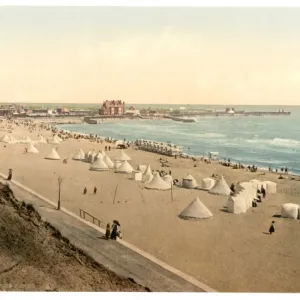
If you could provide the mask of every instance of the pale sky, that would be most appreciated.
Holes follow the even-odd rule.
[[[100,103],[106,99],[119,99],[132,103],[217,104],[231,104],[296,105],[300,104],[300,8],[191,8],[69,7],[28,8],[22,7],[0,7],[0,102],[29,102]]]

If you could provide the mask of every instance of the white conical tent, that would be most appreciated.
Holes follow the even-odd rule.
[[[114,164],[107,154],[106,154],[103,159],[103,160],[105,163],[109,168],[113,168],[114,166]]]
[[[10,143],[11,139],[10,138],[6,133],[1,139],[2,142],[6,143]]]
[[[41,135],[40,135],[37,140],[37,143],[42,144],[46,144],[47,142],[45,138]]]
[[[103,157],[107,155],[105,151],[103,150],[101,150],[100,153],[101,153]]]
[[[165,181],[160,177],[159,173],[156,173],[151,181],[145,185],[145,188],[149,189],[164,190],[169,190],[171,189],[171,185]]]
[[[145,176],[152,174],[152,172],[150,164],[149,163],[146,169],[143,174]]]
[[[48,140],[48,143],[53,144],[60,144],[60,142],[57,138],[56,136],[53,137]]]
[[[116,172],[120,173],[124,173],[131,174],[134,170],[130,164],[126,161],[122,161],[124,162],[117,168]]]
[[[56,134],[54,137],[60,142],[64,141]]]
[[[30,144],[28,149],[27,152],[28,153],[35,153],[35,154],[39,153],[38,149],[32,144]]]
[[[196,188],[198,184],[197,183],[193,176],[189,174],[187,174],[182,180],[182,187],[192,189]]]
[[[84,161],[87,162],[89,161],[89,157],[92,152],[91,151],[87,151],[89,152],[85,153],[85,156]]]
[[[73,158],[71,159],[76,160],[83,160],[84,158],[84,152],[80,149],[81,150],[77,150],[77,151]]]
[[[56,150],[53,148],[51,152],[50,152],[48,156],[45,157],[45,159],[54,160],[59,160],[60,158],[60,157]]]
[[[90,170],[97,171],[107,171],[109,168],[108,167],[103,160],[104,159],[98,158],[95,162],[91,164]]]
[[[137,171],[141,171],[142,173],[142,174],[146,171],[147,167],[146,165],[138,165],[137,167]]]
[[[99,151],[96,155],[96,159],[100,158],[103,159],[104,159],[104,158],[103,154]]]
[[[213,187],[213,188],[208,191],[209,193],[219,195],[230,195],[231,191],[223,176],[216,182],[216,183]]]
[[[121,166],[123,162],[121,161],[115,161],[115,169],[117,169]]]
[[[206,219],[212,217],[213,215],[209,209],[202,203],[198,197],[190,203],[179,215],[180,218],[188,220],[193,220]]]
[[[120,161],[130,161],[131,159],[128,155],[127,156],[123,150],[121,150],[120,154],[121,155],[116,158],[115,159],[115,160]]]

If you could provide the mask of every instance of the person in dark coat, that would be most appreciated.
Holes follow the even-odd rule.
[[[113,222],[111,234],[110,238],[114,240],[118,239],[117,238],[117,230],[118,228],[116,223],[114,222]]]
[[[93,192],[94,195],[96,195],[97,191],[97,187],[95,185]]]
[[[87,192],[87,188],[85,187],[83,191],[84,196]]]
[[[12,178],[12,169],[9,169],[9,172],[7,180],[10,181]]]
[[[266,196],[266,191],[264,187],[263,186],[262,184],[261,188],[261,192],[263,196],[264,199]]]
[[[233,182],[230,187],[230,189],[234,194],[235,192],[235,186]]]
[[[270,235],[275,232],[275,230],[274,225],[275,221],[272,221],[272,222],[269,229],[269,233]]]

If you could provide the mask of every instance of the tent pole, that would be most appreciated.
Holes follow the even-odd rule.
[[[116,187],[114,196],[113,200],[113,204],[115,204],[115,200],[118,187],[118,184]]]

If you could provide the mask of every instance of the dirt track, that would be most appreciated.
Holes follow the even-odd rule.
[[[39,216],[35,211],[32,206],[17,201],[8,187],[0,185],[0,291],[109,291],[140,292],[147,291],[142,287],[128,279],[120,277],[96,263],[75,248],[55,230],[52,226],[41,221]]]

